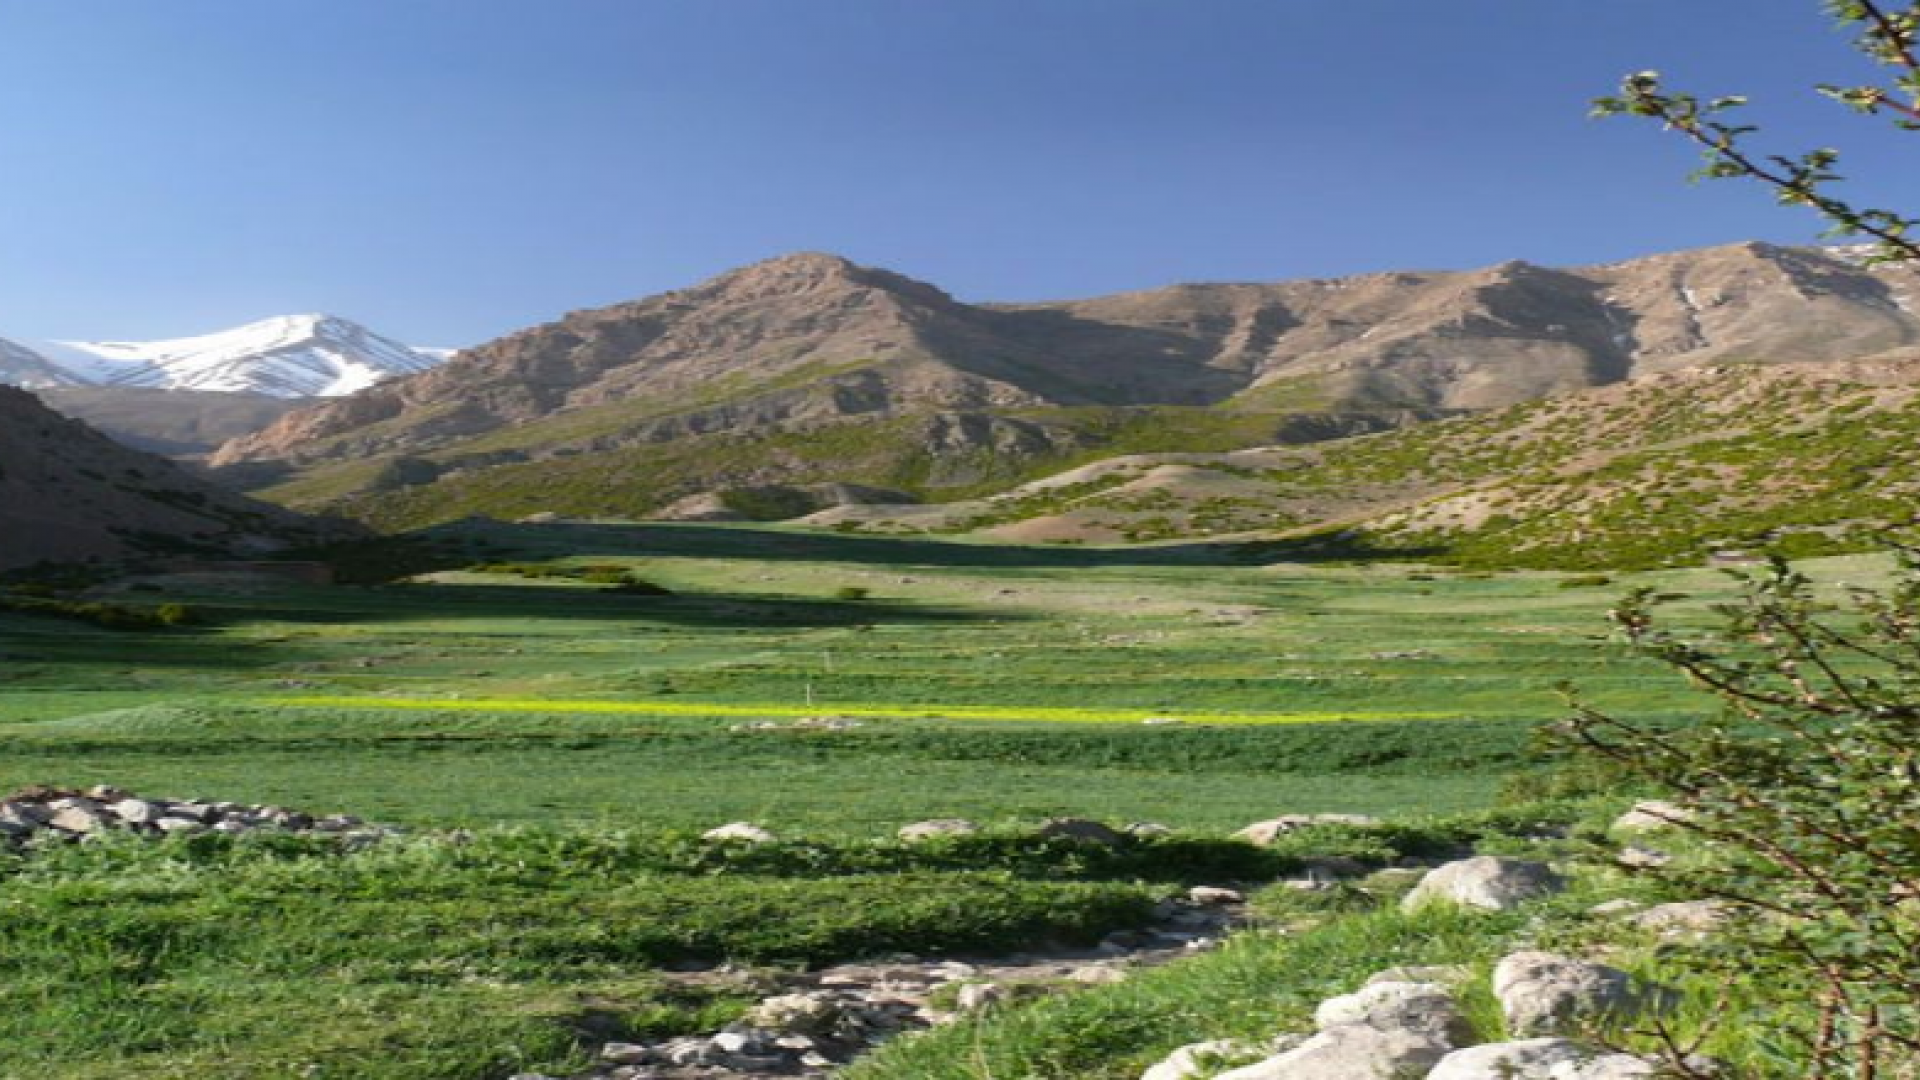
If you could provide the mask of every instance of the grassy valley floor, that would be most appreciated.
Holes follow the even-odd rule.
[[[1009,950],[1137,925],[1154,900],[1189,884],[1272,880],[1306,850],[1259,853],[1224,833],[1282,812],[1355,811],[1407,821],[1377,834],[1322,837],[1313,849],[1381,859],[1486,834],[1503,785],[1537,768],[1531,730],[1561,713],[1562,680],[1609,708],[1678,718],[1699,706],[1662,670],[1631,661],[1605,640],[1604,609],[1633,585],[1668,594],[1677,622],[1700,625],[1733,583],[1706,569],[1625,576],[1454,573],[1391,565],[1259,565],[1232,548],[1007,547],[709,526],[480,526],[433,533],[437,569],[402,584],[321,588],[255,579],[162,578],[97,598],[120,605],[188,604],[198,621],[173,629],[113,630],[47,614],[0,610],[0,787],[113,783],[144,793],[290,805],[414,827],[415,837],[355,853],[319,840],[200,837],[88,844],[6,860],[0,874],[0,1077],[91,1078],[130,1065],[152,1077],[498,1080],[516,1069],[577,1069],[600,1040],[710,1030],[745,1007],[735,994],[694,992],[662,971],[686,960],[800,965],[887,951]],[[1030,839],[1035,820],[1057,814],[1172,825],[1174,837],[1102,859]],[[882,839],[908,821],[952,815],[987,823],[984,839],[920,849]],[[703,846],[697,831],[732,820],[758,820],[787,840],[758,854]],[[1035,1076],[1125,1075],[1145,1049],[1110,1047],[1079,1065],[1020,1065]],[[1294,1002],[1327,975],[1275,989],[1280,968],[1261,967],[1244,992]],[[1857,558],[1818,565],[1821,580],[1873,583],[1886,567]],[[903,1049],[862,1076],[949,1076]],[[848,729],[794,725],[796,717],[857,717]],[[1496,919],[1466,952],[1494,948]],[[1424,957],[1434,950],[1391,947],[1381,957]],[[1147,1050],[1182,1034],[1154,1027]]]

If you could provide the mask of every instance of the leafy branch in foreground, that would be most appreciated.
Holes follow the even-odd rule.
[[[1725,963],[1746,978],[1762,977],[1785,993],[1775,999],[1815,1002],[1805,1013],[1761,1018],[1798,1076],[1822,1080],[1920,1075],[1920,763],[1920,563],[1904,552],[1896,584],[1885,592],[1853,590],[1846,605],[1823,605],[1809,579],[1781,561],[1764,574],[1746,575],[1740,601],[1723,607],[1726,644],[1709,647],[1661,628],[1649,592],[1630,594],[1611,615],[1630,647],[1680,672],[1723,704],[1717,714],[1687,729],[1653,726],[1581,706],[1559,736],[1671,792],[1683,809],[1672,822],[1708,842],[1711,863],[1676,876],[1687,890],[1726,901],[1738,915],[1718,947]]]
[[[1701,147],[1704,161],[1694,178],[1748,178],[1772,187],[1780,204],[1811,207],[1830,221],[1829,236],[1868,236],[1879,242],[1871,261],[1884,262],[1920,259],[1920,242],[1911,237],[1920,220],[1889,209],[1860,207],[1832,194],[1832,186],[1844,180],[1837,170],[1839,151],[1827,147],[1792,156],[1756,153],[1742,142],[1758,128],[1730,121],[1729,113],[1748,104],[1745,96],[1720,96],[1703,101],[1692,94],[1666,90],[1659,72],[1643,71],[1625,77],[1619,94],[1594,100],[1594,116],[1630,115],[1655,119]],[[1898,7],[1871,0],[1827,0],[1824,7],[1841,27],[1855,33],[1855,47],[1879,65],[1893,69],[1887,81],[1848,86],[1819,85],[1818,92],[1861,114],[1885,116],[1899,129],[1920,132],[1920,2]]]

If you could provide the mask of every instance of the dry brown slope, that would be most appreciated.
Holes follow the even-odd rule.
[[[26,391],[0,386],[0,568],[171,551],[261,551],[292,541],[340,536],[342,528],[246,498],[196,478],[166,459],[129,449],[80,422],[60,416]]]

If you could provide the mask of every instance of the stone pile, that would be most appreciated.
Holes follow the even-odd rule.
[[[44,787],[25,788],[0,801],[0,837],[16,845],[49,841],[74,841],[115,832],[157,836],[205,833],[236,834],[266,831],[289,833],[320,833],[371,839],[394,833],[391,827],[370,825],[351,815],[320,816],[273,805],[251,805],[232,802],[143,798],[121,788],[103,785],[82,790]]]
[[[775,976],[761,991],[773,990],[739,1020],[714,1033],[673,1038],[653,1043],[608,1042],[600,1051],[601,1064],[571,1080],[770,1080],[777,1077],[823,1077],[890,1038],[952,1021],[977,1010],[1062,987],[1121,981],[1132,969],[1164,963],[1214,945],[1245,914],[1240,892],[1222,887],[1198,887],[1186,898],[1161,905],[1155,925],[1145,930],[1116,933],[1092,949],[1041,955],[1019,955],[973,962],[896,957],[884,963],[840,965],[813,972]],[[725,970],[676,976],[705,983],[729,978]],[[538,1074],[522,1074],[513,1080],[555,1080]]]
[[[1281,1038],[1263,1047],[1221,1040],[1181,1048],[1143,1074],[1142,1080],[1581,1080],[1629,1080],[1656,1075],[1655,1063],[1588,1044],[1571,1037],[1590,1022],[1628,1019],[1668,1010],[1672,1002],[1666,990],[1639,984],[1622,971],[1574,958],[1538,952],[1521,952],[1503,959],[1494,971],[1493,989],[1514,1040],[1477,1044],[1455,996],[1465,971],[1451,968],[1397,969],[1377,973],[1355,992],[1322,1002],[1315,1014],[1314,1034]],[[1222,1072],[1221,1061],[1260,1059]]]

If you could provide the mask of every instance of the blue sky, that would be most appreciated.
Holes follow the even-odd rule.
[[[0,0],[0,337],[168,337],[306,309],[342,313],[419,344],[466,345],[576,309],[654,293],[787,250],[831,250],[932,281],[969,300],[1065,298],[1189,280],[1272,280],[1393,268],[1478,266],[1513,258],[1568,265],[1749,238],[1806,242],[1819,223],[1738,184],[1684,185],[1692,153],[1648,124],[1586,119],[1587,102],[1630,70],[1652,67],[1701,92],[1747,92],[1780,149],[1839,144],[1866,194],[1898,202],[1919,146],[1838,111],[1806,88],[1868,71],[1807,0],[399,0]]]

